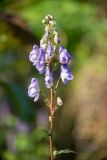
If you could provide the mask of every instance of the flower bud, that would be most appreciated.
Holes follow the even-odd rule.
[[[43,19],[42,22],[44,25],[46,23],[45,19]]]
[[[54,42],[57,44],[61,43],[60,42],[59,36],[60,35],[56,34],[54,36]]]
[[[48,20],[48,15],[47,16],[46,14],[45,19]]]
[[[59,97],[57,97],[57,104],[58,106],[62,106],[63,104],[62,99]]]
[[[46,43],[48,35],[48,32],[45,32],[45,33],[40,41],[40,46],[44,44],[45,43]]]
[[[45,43],[43,44],[41,44],[41,48],[43,48],[45,50],[47,46],[47,44]]]
[[[46,15],[42,21],[43,24],[47,24],[49,20],[48,17],[48,15]]]
[[[48,15],[49,20],[52,20],[53,22],[54,18],[54,17],[50,15]]]
[[[54,21],[49,21],[49,23],[51,26],[55,26],[56,24],[56,22]]]
[[[57,30],[55,29],[53,34],[54,36],[54,42],[57,44],[61,43],[60,42],[59,34]]]
[[[49,25],[46,25],[45,30],[47,33],[49,30]]]

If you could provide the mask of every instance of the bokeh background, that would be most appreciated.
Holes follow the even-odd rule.
[[[0,160],[45,160],[49,159],[49,152],[48,139],[47,135],[43,130],[48,127],[48,109],[44,105],[42,97],[37,103],[34,103],[32,99],[27,96],[27,88],[32,77],[38,77],[42,88],[43,92],[47,92],[44,85],[43,76],[38,76],[37,72],[28,59],[30,50],[34,44],[38,44],[44,32],[44,27],[41,23],[42,18],[47,14],[51,14],[55,17],[62,41],[61,43],[65,46],[72,55],[71,69],[74,76],[74,80],[65,86],[62,83],[58,93],[63,100],[63,106],[58,111],[54,120],[54,127],[55,131],[54,140],[54,145],[57,150],[66,149],[70,149],[76,152],[71,154],[64,154],[56,157],[57,160],[107,160],[107,1],[105,0],[46,0],[0,0]]]

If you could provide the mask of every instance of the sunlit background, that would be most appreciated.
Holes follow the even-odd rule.
[[[43,18],[46,14],[50,14],[54,16],[57,23],[57,27],[59,30],[62,44],[68,49],[72,56],[71,69],[74,76],[74,80],[65,86],[61,83],[61,88],[59,88],[59,95],[63,100],[63,106],[58,111],[54,120],[54,127],[55,131],[54,136],[54,145],[56,150],[67,149],[71,149],[77,153],[64,154],[56,157],[56,160],[107,160],[107,0],[101,0],[43,0],[0,0],[0,160],[49,160],[49,154],[48,137],[44,130],[46,127],[48,130],[48,108],[45,106],[42,98],[35,104],[32,99],[27,96],[27,88],[32,77],[36,77],[39,79],[42,90],[45,94],[47,91],[44,84],[43,76],[39,76],[38,73],[29,61],[28,58],[33,45],[38,44],[44,32],[44,26],[41,22]]]

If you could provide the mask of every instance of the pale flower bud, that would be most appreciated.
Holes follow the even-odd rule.
[[[47,16],[46,14],[45,19],[48,20],[48,15]]]
[[[49,23],[51,26],[55,26],[56,24],[56,22],[54,21],[49,21]]]
[[[61,43],[60,42],[59,35],[57,34],[55,35],[54,36],[54,42],[57,44]]]
[[[63,103],[60,97],[57,97],[57,104],[58,106],[62,106],[63,104]]]
[[[45,30],[47,33],[49,31],[49,27],[50,26],[46,25]]]
[[[48,16],[50,20],[54,20],[54,17],[50,15],[48,15]]]
[[[57,44],[61,43],[60,42],[59,34],[57,30],[55,30],[53,34],[54,36],[54,42]]]
[[[43,19],[42,22],[44,25],[46,23],[45,19]]]
[[[41,47],[44,49],[46,49],[47,44],[45,43],[40,45],[42,46]]]

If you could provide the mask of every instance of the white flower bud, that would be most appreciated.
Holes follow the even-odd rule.
[[[45,19],[48,20],[48,15],[47,16],[46,14]]]
[[[57,45],[58,43],[58,34],[55,34],[54,37],[54,41]]]
[[[49,27],[50,26],[46,25],[45,30],[47,33],[49,31]]]
[[[43,24],[47,22],[43,19],[42,22]]]
[[[61,43],[60,42],[59,36],[58,33],[54,35],[54,42],[57,44]]]
[[[50,15],[47,16],[52,20],[54,20],[54,17]]]
[[[51,20],[50,22],[49,20],[49,23],[51,26],[55,26],[56,24],[56,22]]]
[[[62,106],[63,104],[63,103],[60,97],[57,97],[57,104],[58,106]]]
[[[42,45],[46,42],[48,35],[47,31],[43,36],[41,40],[40,41],[40,45]]]
[[[56,48],[57,47],[53,45],[53,49],[55,53]]]
[[[47,44],[45,43],[39,45],[44,49],[46,49]]]
[[[55,30],[54,29],[53,35],[56,35],[58,32]]]

